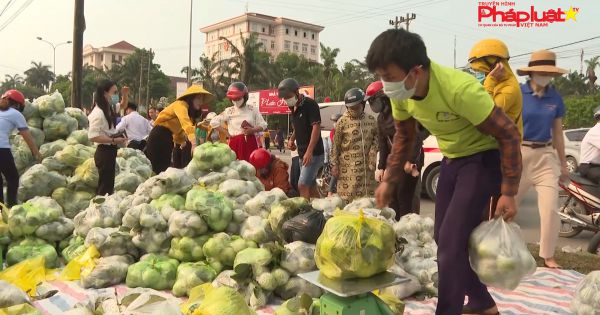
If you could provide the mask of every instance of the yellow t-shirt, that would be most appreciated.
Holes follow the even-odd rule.
[[[189,139],[193,144],[195,141],[195,127],[188,114],[188,104],[184,101],[178,100],[169,105],[164,110],[160,112],[154,123],[155,126],[162,126],[168,128],[172,133],[174,142],[178,144],[183,144]]]
[[[430,67],[429,88],[427,96],[422,100],[417,101],[412,99],[401,101],[392,100],[392,112],[395,120],[405,120],[413,117],[418,121],[437,138],[439,147],[443,155],[449,158],[455,158],[467,156],[488,150],[498,148],[498,143],[493,137],[483,134],[474,127],[480,124],[490,115],[494,107],[493,100],[480,83],[471,75],[458,70],[442,66],[432,62]]]

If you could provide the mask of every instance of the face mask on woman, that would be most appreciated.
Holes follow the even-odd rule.
[[[545,87],[551,82],[552,78],[551,76],[547,76],[534,73],[533,75],[532,73],[532,80],[538,85],[542,87]]]
[[[237,100],[232,100],[232,102],[235,106],[239,108],[240,107],[244,104],[244,99],[241,99]]]
[[[111,97],[111,104],[113,105],[117,105],[119,102],[119,95],[117,94],[113,94]]]

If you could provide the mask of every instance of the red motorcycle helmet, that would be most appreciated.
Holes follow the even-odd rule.
[[[377,96],[382,93],[383,93],[383,83],[380,80],[370,83],[366,90],[366,96],[365,100],[367,100],[372,97]]]
[[[23,94],[20,91],[13,89],[9,90],[8,90],[3,94],[2,94],[1,98],[6,98],[10,100],[12,100],[23,106],[25,102],[25,98]]]
[[[257,170],[262,169],[267,167],[271,161],[271,153],[266,150],[267,149],[260,148],[255,150],[250,154],[249,161]]]
[[[238,100],[243,97],[246,101],[248,98],[248,89],[247,87],[244,83],[240,82],[235,82],[231,84],[230,85],[227,90],[226,97],[231,100]]]

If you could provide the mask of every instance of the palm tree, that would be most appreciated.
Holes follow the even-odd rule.
[[[587,67],[586,74],[590,88],[590,92],[594,92],[596,88],[595,83],[597,79],[597,77],[595,73],[595,68],[600,64],[599,60],[600,56],[597,56],[585,61]]]
[[[29,85],[45,90],[49,87],[50,83],[54,81],[54,73],[48,69],[50,69],[50,65],[45,65],[41,62],[37,62],[31,61],[32,67],[25,71],[24,73],[26,76],[25,82]]]
[[[226,79],[231,74],[227,71],[221,71],[221,63],[217,61],[217,52],[211,58],[203,54],[199,59],[200,63],[200,68],[191,68],[191,78],[193,82],[201,83],[207,90],[215,95],[217,100],[223,98],[225,94],[225,89]],[[182,68],[181,73],[187,74],[188,66]]]
[[[340,48],[334,48],[328,47],[320,43],[320,49],[321,47],[320,55],[321,59],[324,69],[324,74],[326,78],[331,78],[334,73],[339,72],[335,60],[340,52]]]
[[[562,96],[574,96],[584,95],[588,94],[589,90],[586,84],[586,77],[582,74],[576,71],[570,72],[565,76],[556,77],[553,81],[553,85]]]
[[[5,76],[5,80],[2,84],[3,90],[6,89],[16,89],[18,85],[23,84],[23,78],[20,74],[16,74],[12,75],[6,74]]]
[[[219,38],[225,41],[231,50],[232,56],[221,61],[220,66],[220,71],[228,72],[231,77],[236,77],[247,85],[255,87],[264,87],[265,83],[269,81],[270,65],[270,55],[264,49],[266,48],[258,40],[257,33],[251,33],[249,37],[244,38],[240,32],[241,45],[238,47],[230,40],[224,37]]]

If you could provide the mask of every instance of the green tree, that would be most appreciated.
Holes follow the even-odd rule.
[[[210,58],[203,54],[199,59],[200,64],[200,68],[192,68],[191,76],[192,78],[192,82],[199,83],[206,89],[214,95],[215,95],[215,100],[222,99],[225,95],[227,86],[226,85],[229,80],[227,71],[222,71],[221,64],[217,60],[215,54]],[[180,73],[187,74],[187,66],[182,69]]]
[[[53,72],[49,70],[51,66],[45,65],[41,62],[37,62],[31,61],[32,67],[25,71],[24,73],[26,77],[25,82],[29,85],[40,89],[45,90],[49,87],[50,83],[54,81],[54,76]]]
[[[20,74],[16,74],[12,75],[7,74],[6,73],[4,83],[3,81],[0,89],[3,90],[14,89],[19,85],[23,84],[24,80],[22,76]]]
[[[72,83],[69,75],[61,75],[57,76],[56,81],[52,86],[51,92],[55,91],[59,91],[61,94],[65,102],[65,104],[70,104],[71,91],[72,87]]]
[[[600,56],[596,56],[586,61],[585,62],[587,67],[586,71],[586,75],[588,80],[588,83],[590,90],[592,93],[596,91],[596,87],[595,83],[597,79],[597,77],[595,73],[595,68],[600,64],[599,60]]]
[[[575,96],[584,95],[588,94],[589,89],[586,83],[586,77],[582,74],[575,71],[567,74],[568,75],[558,77],[553,80],[553,85],[557,90],[563,97],[570,96]]]
[[[564,121],[565,129],[579,128],[584,127],[592,127],[596,122],[593,116],[594,109],[600,104],[600,93],[595,93],[597,94],[582,96],[571,96],[564,99],[566,111]]]
[[[220,39],[226,41],[232,54],[230,58],[225,59],[221,61],[220,71],[227,73],[231,79],[234,77],[243,82],[252,89],[256,89],[269,87],[270,83],[270,55],[265,51],[265,47],[258,40],[257,33],[252,32],[249,37],[245,38],[240,34],[241,44],[239,48],[230,40],[224,37],[220,37]]]

